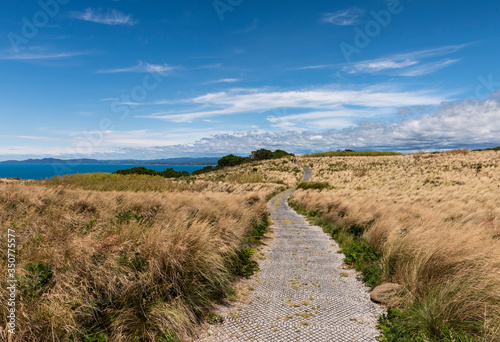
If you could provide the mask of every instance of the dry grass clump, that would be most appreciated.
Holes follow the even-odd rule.
[[[461,149],[457,149],[449,150],[443,153],[449,154],[456,155],[467,155],[470,151],[469,149],[463,148]]]
[[[216,181],[222,181],[228,183],[235,183],[239,184],[252,183],[280,184],[290,187],[294,186],[302,179],[302,169],[296,164],[291,163],[288,159],[280,159],[276,160],[267,160],[243,164],[232,167],[227,167],[223,169],[196,176],[197,179]]]
[[[396,152],[374,151],[359,151],[347,150],[343,151],[337,150],[339,151],[333,151],[323,152],[317,153],[305,154],[301,157],[339,157],[344,156],[342,157],[363,156],[388,156],[401,155],[401,153]]]
[[[347,219],[361,224],[374,221],[363,235],[376,250],[383,253],[382,265],[385,280],[401,283],[406,291],[404,300],[412,309],[412,324],[423,326],[428,339],[436,338],[447,327],[489,341],[500,340],[500,229],[500,154],[493,152],[470,152],[464,153],[429,154],[371,158],[309,158],[305,160],[313,169],[312,181],[327,182],[337,189],[332,191],[298,190],[293,196],[294,201],[313,212],[317,211],[325,218],[338,219],[339,211]]]
[[[1,256],[0,273],[6,275],[6,234],[8,228],[15,229],[17,237],[17,327],[14,341],[82,341],[91,336],[91,341],[141,341],[177,341],[176,335],[183,341],[191,334],[195,325],[207,311],[213,301],[223,296],[232,278],[230,270],[246,236],[267,218],[265,197],[272,189],[268,187],[255,191],[234,193],[185,191],[181,192],[104,192],[67,189],[65,184],[56,187],[33,184],[0,184],[0,220]],[[6,277],[0,279],[1,302],[6,303],[7,293]],[[7,318],[7,307],[2,304],[1,315]],[[159,180],[144,180],[144,184],[151,184]],[[94,187],[77,183],[75,187]]]
[[[38,181],[31,181],[27,184],[40,185],[45,185],[51,187],[58,187],[68,189],[78,189],[102,191],[120,191],[163,192],[212,192],[245,193],[251,191],[264,191],[271,193],[284,190],[284,186],[277,183],[255,182],[245,181],[246,175],[242,175],[234,174],[227,177],[223,174],[222,180],[214,176],[212,181],[199,178],[175,179],[167,179],[160,176],[138,175],[124,175],[104,173],[90,173],[88,174],[75,174]],[[241,181],[238,182],[232,181],[238,177]],[[263,177],[257,174],[256,176]]]
[[[0,178],[0,184],[7,183],[5,184],[14,183],[22,182],[22,180],[13,178]]]
[[[103,191],[156,191],[160,192],[165,191],[174,191],[179,188],[181,184],[186,182],[182,182],[173,179],[169,179],[159,176],[140,175],[134,174],[125,175],[106,173],[88,173],[86,174],[70,174],[58,177],[54,177],[44,180],[31,181],[32,184],[42,184],[47,186],[56,187],[61,186],[70,189],[79,189]]]

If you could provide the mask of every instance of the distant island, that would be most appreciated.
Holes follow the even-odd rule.
[[[185,157],[183,158],[172,158],[152,160],[138,160],[134,159],[114,160],[80,159],[70,159],[68,160],[52,158],[34,159],[29,159],[21,161],[15,160],[11,160],[0,162],[0,165],[4,164],[15,165],[40,164],[71,164],[75,165],[90,164],[114,164],[137,165],[215,165],[221,157],[211,157],[193,158]]]

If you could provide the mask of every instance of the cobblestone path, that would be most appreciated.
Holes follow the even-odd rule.
[[[237,304],[221,309],[220,315],[224,317],[223,323],[212,325],[199,341],[223,342],[252,341],[259,342],[276,341],[283,342],[374,341],[379,332],[376,328],[376,317],[382,312],[369,298],[369,290],[359,279],[355,271],[343,268],[343,254],[337,253],[339,246],[319,227],[310,225],[303,216],[299,215],[288,206],[287,200],[293,191],[292,189],[273,198],[269,203],[269,208],[273,222],[274,239],[266,254],[266,259],[259,263],[261,269],[252,279],[253,294],[245,304]],[[304,180],[309,180],[310,170],[305,168]]]

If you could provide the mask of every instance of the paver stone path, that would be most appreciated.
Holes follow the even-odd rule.
[[[355,271],[348,269],[343,263],[344,255],[337,253],[339,246],[319,227],[310,225],[304,217],[298,214],[288,206],[287,201],[293,190],[289,190],[274,197],[269,203],[274,239],[266,253],[266,259],[259,263],[260,270],[251,281],[254,290],[250,300],[238,307],[223,308],[218,314],[224,317],[223,323],[211,325],[199,341],[227,342],[248,341],[304,342],[353,341],[375,341],[380,332],[376,329],[377,316],[383,311],[369,299],[369,288],[364,285]],[[309,180],[312,171],[304,167],[304,181]]]

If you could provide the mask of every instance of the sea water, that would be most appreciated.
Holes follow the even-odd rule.
[[[101,172],[112,173],[118,170],[120,170],[143,166],[157,171],[163,171],[169,168],[172,168],[176,171],[187,171],[191,173],[206,166],[207,165],[160,165],[116,164],[0,164],[0,178],[7,178],[16,177],[22,179],[43,179],[68,174]]]

